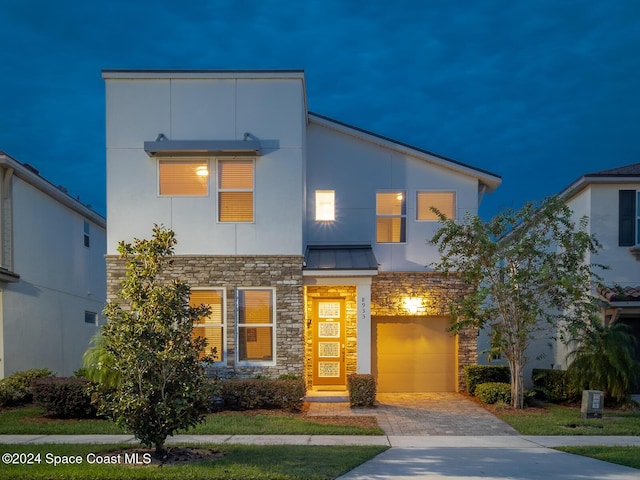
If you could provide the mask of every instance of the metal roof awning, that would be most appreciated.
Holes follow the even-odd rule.
[[[160,133],[155,141],[144,141],[144,150],[150,157],[195,156],[209,155],[224,156],[240,156],[253,157],[261,155],[261,142],[253,137],[249,133],[245,133],[245,140],[170,140]]]
[[[20,277],[18,274],[11,271],[3,267],[0,267],[0,282],[13,283],[15,283],[19,281]]]
[[[317,245],[313,246],[308,246],[305,253],[304,275],[377,275],[378,269],[378,263],[370,245]]]

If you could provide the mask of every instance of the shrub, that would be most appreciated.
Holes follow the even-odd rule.
[[[353,407],[371,407],[375,404],[377,385],[374,376],[370,374],[350,374],[347,378],[347,383],[349,392],[350,406]]]
[[[478,399],[483,403],[487,404],[504,403],[509,404],[511,401],[511,387],[509,383],[497,382],[490,382],[488,383],[482,383],[476,386],[475,392]]]
[[[0,380],[0,406],[12,406],[24,404],[31,402],[33,398],[31,388],[31,383],[34,379],[53,375],[53,372],[48,369],[31,369],[14,373],[4,379]]]
[[[96,416],[96,410],[91,402],[91,398],[87,390],[89,383],[87,379],[76,377],[47,377],[37,379],[32,382],[32,386],[34,401],[45,410],[48,415],[64,418],[91,418]]]
[[[552,403],[558,403],[570,401],[577,398],[575,391],[571,388],[567,371],[563,370],[543,369],[533,369],[532,374],[532,378],[534,386],[533,389],[536,395]]]
[[[289,411],[301,411],[306,390],[303,379],[280,379],[254,378],[252,379],[235,379],[218,381],[219,391],[212,387],[207,387],[213,390],[213,394],[221,397],[225,408],[232,410],[271,409],[281,409]],[[209,404],[214,403],[213,397]]]
[[[464,366],[465,376],[467,391],[470,395],[475,396],[476,394],[476,389],[479,384],[495,382],[504,383],[510,383],[510,372],[509,367],[505,366],[475,365]]]

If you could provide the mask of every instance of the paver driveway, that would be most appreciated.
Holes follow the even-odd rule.
[[[515,430],[489,412],[459,393],[436,393],[406,394],[377,394],[377,407],[372,409],[358,408],[351,409],[347,403],[310,403],[307,415],[311,416],[316,415],[372,415],[377,417],[378,423],[386,435],[397,436],[444,435],[460,436],[493,435],[518,435]]]

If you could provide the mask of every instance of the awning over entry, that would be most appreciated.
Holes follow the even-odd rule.
[[[343,274],[354,275],[377,275],[378,263],[370,245],[311,245],[307,247],[305,255],[304,274],[307,275],[329,274],[336,275]]]

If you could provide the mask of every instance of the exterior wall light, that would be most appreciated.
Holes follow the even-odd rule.
[[[411,314],[416,314],[421,304],[421,299],[416,297],[407,297],[404,301],[404,306],[407,311]]]

